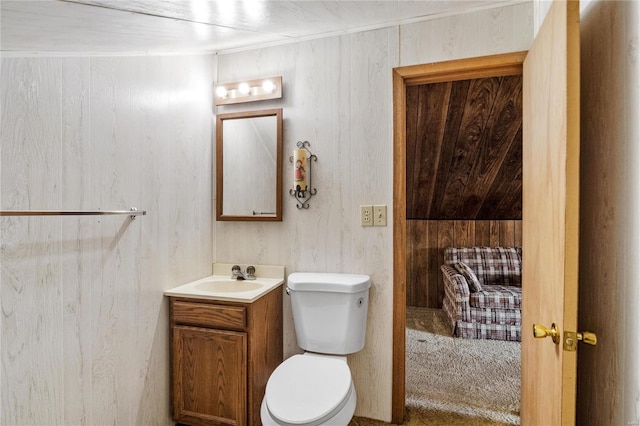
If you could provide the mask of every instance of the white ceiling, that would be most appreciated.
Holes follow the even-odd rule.
[[[0,46],[3,54],[19,53],[82,54],[221,52],[264,45],[284,43],[389,26],[500,5],[519,3],[527,0],[461,0],[439,1],[434,0],[340,1],[231,0],[0,0]]]

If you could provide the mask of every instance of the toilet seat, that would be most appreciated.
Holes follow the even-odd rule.
[[[333,416],[346,405],[353,391],[353,387],[350,370],[345,357],[310,354],[292,356],[279,365],[268,380],[265,395],[266,407],[271,416],[282,424],[295,425],[320,424]]]

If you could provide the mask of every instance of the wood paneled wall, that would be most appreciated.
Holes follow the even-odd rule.
[[[625,425],[640,424],[640,341],[640,309],[640,265],[637,260],[640,249],[640,216],[636,213],[640,202],[640,150],[637,143],[640,137],[640,63],[636,52],[640,35],[640,2],[594,2],[580,14],[580,49],[581,53],[580,76],[581,97],[580,116],[580,235],[578,328],[597,331],[598,345],[594,348],[583,345],[578,350],[576,425]]]
[[[511,75],[429,84],[408,87],[406,100],[407,184],[407,306],[441,308],[444,294],[441,270],[444,248],[451,246],[508,246],[521,245],[522,191],[522,75]]]
[[[406,98],[407,184],[407,219],[518,220],[522,218],[522,75],[509,75],[420,85],[407,87]]]
[[[456,246],[521,246],[522,238],[522,225],[520,220],[407,220],[407,306],[441,308],[444,292],[440,267],[443,263],[443,255],[445,247]]]

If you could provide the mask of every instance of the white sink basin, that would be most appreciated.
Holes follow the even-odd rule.
[[[253,302],[263,295],[281,286],[284,282],[284,266],[267,266],[255,265],[256,275],[256,280],[230,280],[232,264],[223,264],[215,263],[213,270],[213,275],[164,291],[165,295],[169,296],[193,298],[234,301],[249,303]]]
[[[198,290],[207,292],[226,293],[232,293],[252,291],[259,289],[264,286],[260,282],[251,280],[212,280],[202,282],[193,286]]]

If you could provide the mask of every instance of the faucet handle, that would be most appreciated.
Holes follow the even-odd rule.
[[[250,279],[255,279],[255,267],[251,265],[249,265],[248,267],[247,265],[246,271],[247,277]]]
[[[232,274],[232,278],[236,278],[241,275],[242,271],[241,272],[241,267],[238,265],[233,265],[231,269]]]

